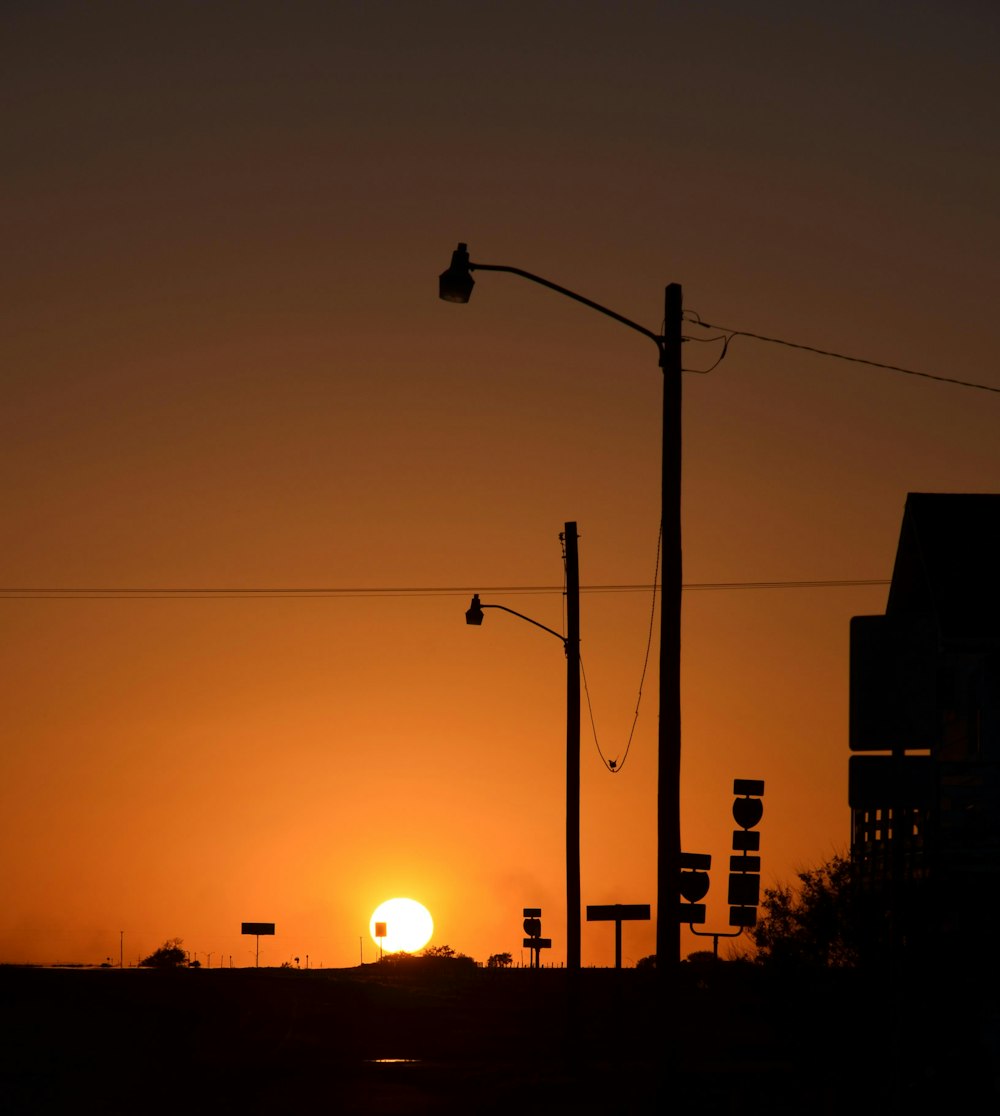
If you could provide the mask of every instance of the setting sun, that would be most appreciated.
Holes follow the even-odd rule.
[[[370,922],[370,934],[385,952],[414,952],[422,948],[431,938],[433,931],[433,921],[427,909],[420,903],[408,898],[394,898],[384,902],[373,912]],[[384,937],[376,936],[377,923],[384,923]]]

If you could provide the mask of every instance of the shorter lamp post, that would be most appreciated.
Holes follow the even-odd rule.
[[[481,602],[479,594],[475,594],[465,615],[467,624],[477,626],[482,625],[485,609],[497,609],[511,614],[556,637],[563,645],[567,660],[566,767],[566,824],[567,970],[579,970],[581,961],[580,812],[580,684],[578,539],[576,522],[566,522],[563,536],[566,558],[567,631],[565,636],[529,617],[506,606]]]

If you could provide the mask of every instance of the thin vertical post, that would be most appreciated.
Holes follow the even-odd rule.
[[[580,803],[580,651],[578,535],[576,522],[567,522],[564,527],[567,627],[565,645],[567,664],[567,697],[566,840],[567,938],[567,969],[578,970],[581,964]]]
[[[657,965],[661,970],[680,961],[680,925],[677,908],[680,898],[680,789],[681,733],[680,678],[682,566],[681,499],[682,428],[681,419],[682,389],[681,332],[683,302],[681,285],[673,283],[666,287],[661,365],[663,369],[662,522],[662,584],[660,658],[659,663],[657,920],[656,939]]]

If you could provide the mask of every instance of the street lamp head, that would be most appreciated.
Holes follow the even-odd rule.
[[[468,303],[474,284],[470,268],[469,254],[465,243],[460,243],[453,253],[450,265],[439,277],[439,296],[442,300],[455,303]]]
[[[480,601],[479,595],[475,594],[472,599],[470,607],[466,612],[465,615],[467,625],[479,626],[483,623],[484,613]]]

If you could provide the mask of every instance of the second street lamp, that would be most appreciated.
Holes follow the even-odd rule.
[[[656,956],[661,967],[680,960],[680,761],[681,757],[680,668],[682,572],[681,529],[681,433],[682,373],[681,354],[682,288],[673,282],[665,287],[663,333],[657,333],[577,293],[518,267],[471,262],[465,242],[458,245],[448,267],[439,277],[439,297],[447,302],[468,303],[474,286],[472,271],[506,272],[534,282],[582,304],[653,340],[664,377],[662,439],[661,515],[663,585],[660,635],[657,818],[657,893]]]
[[[483,624],[483,609],[492,608],[509,613],[556,637],[563,645],[566,657],[567,680],[566,691],[566,929],[567,970],[580,970],[581,961],[580,810],[580,668],[578,538],[576,522],[566,522],[562,536],[565,550],[566,585],[566,636],[507,606],[482,602],[476,593],[465,615],[467,624],[477,626]]]

